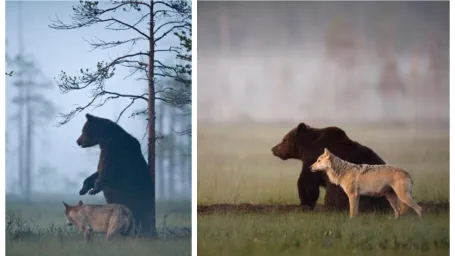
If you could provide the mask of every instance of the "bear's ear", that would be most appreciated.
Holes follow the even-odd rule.
[[[87,120],[89,120],[89,121],[94,119],[95,117],[92,115],[87,113],[86,116]]]
[[[79,200],[78,205],[78,206],[82,206],[83,204],[82,200]]]
[[[308,129],[308,125],[307,125],[304,123],[300,123],[297,127],[297,135],[299,135],[303,132],[304,132]]]

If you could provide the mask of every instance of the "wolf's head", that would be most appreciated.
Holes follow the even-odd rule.
[[[72,225],[77,223],[76,214],[77,214],[76,210],[78,207],[83,205],[83,203],[80,199],[77,206],[71,206],[64,202],[62,202],[64,206],[64,211],[67,221],[67,225],[72,226]]]
[[[328,149],[326,148],[324,148],[324,150],[323,154],[320,155],[317,160],[314,164],[310,166],[310,170],[313,172],[322,171],[326,171],[330,168],[332,167],[332,160],[331,162],[332,155]]]

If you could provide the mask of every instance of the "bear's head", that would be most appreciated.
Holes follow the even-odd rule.
[[[109,126],[109,120],[102,118],[97,117],[86,113],[87,120],[83,127],[81,136],[77,140],[78,145],[83,148],[91,147],[99,144],[106,140],[106,136],[108,136]]]
[[[300,123],[297,127],[294,128],[285,135],[281,142],[272,148],[273,155],[283,160],[292,159],[298,159],[300,160],[317,157],[325,147],[329,147],[334,143],[338,143],[348,138],[344,131],[337,127],[329,127],[321,129],[314,128],[304,123]]]
[[[300,148],[302,143],[305,143],[309,134],[308,132],[310,128],[307,124],[301,123],[290,131],[284,136],[282,141],[272,148],[272,152],[274,156],[278,157],[283,160],[292,159],[301,159],[303,153]]]

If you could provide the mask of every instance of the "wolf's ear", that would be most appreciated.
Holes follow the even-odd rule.
[[[78,202],[78,206],[82,206],[83,204],[82,200],[79,200]]]
[[[330,153],[328,149],[326,148],[324,148],[324,154],[328,155]]]
[[[297,127],[297,129],[296,134],[299,135],[304,132],[310,127],[304,123],[300,123]]]
[[[70,206],[63,201],[62,202],[65,208],[65,210],[69,208]]]
[[[87,113],[86,116],[87,120],[89,120],[89,121],[94,119],[95,117],[92,115]]]

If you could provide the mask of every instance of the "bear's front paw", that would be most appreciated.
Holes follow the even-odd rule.
[[[91,189],[89,192],[90,195],[94,195],[98,194],[101,190],[102,189],[97,189],[93,188],[95,189]]]
[[[96,180],[94,185],[93,190],[100,191],[103,189],[103,184],[100,180]]]
[[[89,190],[89,188],[84,186],[79,192],[79,196],[80,194],[81,196],[86,194]]]

